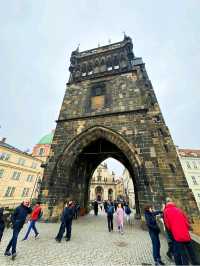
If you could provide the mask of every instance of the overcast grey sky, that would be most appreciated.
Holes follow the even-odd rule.
[[[68,71],[70,54],[80,42],[80,51],[96,47],[99,41],[101,45],[107,44],[109,38],[113,42],[122,40],[124,31],[133,38],[135,56],[143,56],[148,73],[153,85],[165,119],[176,145],[191,148],[200,148],[199,142],[200,116],[200,54],[199,50],[200,38],[200,0],[170,0],[166,1],[154,0],[64,0],[14,0],[0,0],[0,100],[0,137],[7,137],[7,142],[21,149],[31,149],[38,140],[56,126],[55,121],[58,116],[65,90],[65,85],[69,75]]]

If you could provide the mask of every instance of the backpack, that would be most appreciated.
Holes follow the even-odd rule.
[[[125,212],[127,215],[131,214],[131,210],[127,205],[125,208]]]

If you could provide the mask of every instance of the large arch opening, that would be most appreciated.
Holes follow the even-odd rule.
[[[144,194],[149,195],[151,194],[149,192],[145,193],[148,189],[148,183],[143,164],[139,157],[135,148],[129,145],[127,141],[119,134],[109,129],[100,126],[88,129],[79,135],[67,146],[62,155],[58,160],[55,170],[50,180],[50,186],[53,186],[59,182],[62,184],[57,191],[57,197],[54,195],[50,195],[50,198],[55,199],[60,202],[70,199],[73,199],[81,203],[80,205],[87,209],[90,191],[90,182],[95,170],[100,163],[110,157],[115,159],[124,165],[124,166],[128,171],[134,184],[135,202],[136,213],[139,217],[144,203]],[[59,204],[54,201],[54,206]],[[110,191],[110,197],[112,194],[110,189]]]

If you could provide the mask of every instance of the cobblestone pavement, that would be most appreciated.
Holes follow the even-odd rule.
[[[153,264],[153,261],[151,253],[151,244],[148,233],[138,228],[136,224],[132,225],[125,225],[124,235],[120,235],[115,229],[111,234],[107,231],[106,216],[102,214],[96,217],[91,214],[73,222],[72,237],[71,241],[67,242],[63,239],[62,243],[57,243],[54,239],[59,228],[59,224],[49,224],[39,223],[37,224],[40,234],[40,238],[35,240],[33,235],[31,233],[27,241],[21,241],[27,228],[26,224],[19,236],[16,259],[13,262],[10,258],[3,255],[5,248],[11,236],[11,230],[6,230],[2,241],[0,245],[0,265],[20,265],[27,266],[32,265],[36,266],[45,265],[52,265],[56,266],[69,265],[139,265],[148,265]],[[164,260],[168,265],[170,264],[165,254],[167,249],[167,244],[165,239],[161,235],[161,254]]]

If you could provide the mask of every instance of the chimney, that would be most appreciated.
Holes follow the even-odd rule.
[[[4,136],[1,141],[4,143],[6,142],[6,138]]]

